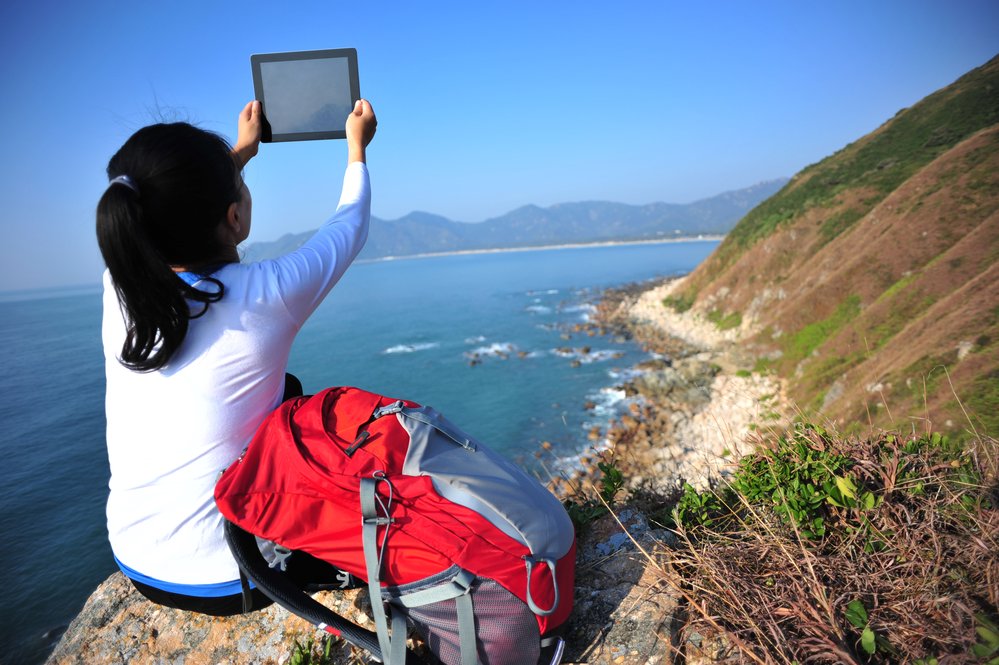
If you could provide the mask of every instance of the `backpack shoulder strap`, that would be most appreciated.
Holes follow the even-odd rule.
[[[225,519],[224,531],[226,540],[240,570],[256,584],[264,594],[292,613],[314,624],[322,630],[341,637],[350,643],[369,652],[381,661],[382,656],[377,635],[343,618],[299,588],[287,577],[279,571],[270,568],[257,546],[256,537]],[[415,654],[407,649],[405,665],[426,665]]]

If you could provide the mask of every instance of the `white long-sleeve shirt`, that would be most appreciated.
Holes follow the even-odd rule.
[[[340,201],[334,216],[299,249],[278,259],[249,264],[229,263],[211,275],[225,285],[224,298],[210,305],[204,315],[190,320],[187,335],[177,352],[161,370],[145,373],[130,371],[118,361],[127,330],[109,273],[104,274],[103,339],[107,384],[106,400],[107,442],[111,473],[107,511],[109,537],[116,559],[128,575],[150,585],[189,595],[225,595],[239,592],[238,570],[224,540],[221,517],[214,503],[213,489],[220,472],[239,456],[266,415],[281,402],[288,356],[296,333],[353,261],[366,239],[370,214],[370,188],[366,165],[355,161],[346,168]]]

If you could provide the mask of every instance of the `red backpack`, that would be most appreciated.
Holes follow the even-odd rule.
[[[433,409],[349,387],[341,387],[287,401],[264,421],[244,454],[223,473],[216,487],[215,500],[232,533],[244,535],[229,540],[241,568],[263,591],[290,610],[372,651],[383,663],[404,663],[406,622],[417,628],[436,657],[447,665],[538,663],[544,648],[546,662],[559,663],[563,644],[552,635],[564,624],[572,608],[575,555],[574,529],[561,503],[531,476],[458,428]],[[331,618],[307,594],[272,588],[274,577],[247,560],[246,546],[259,555],[250,533],[292,550],[301,550],[368,581],[377,633],[358,640],[354,625]]]

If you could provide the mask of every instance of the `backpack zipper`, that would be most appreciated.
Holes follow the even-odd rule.
[[[345,454],[349,457],[367,442],[371,434],[366,430],[362,430],[358,435],[354,442],[349,447],[344,450]]]

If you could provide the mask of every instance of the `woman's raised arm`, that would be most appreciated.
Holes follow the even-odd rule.
[[[233,150],[239,161],[239,165],[242,169],[258,152],[262,131],[261,106],[259,101],[250,101],[239,114],[237,140]]]
[[[366,162],[366,148],[375,134],[377,126],[377,118],[368,100],[361,99],[356,102],[353,111],[347,116],[345,128],[348,145],[348,163],[357,161]]]

